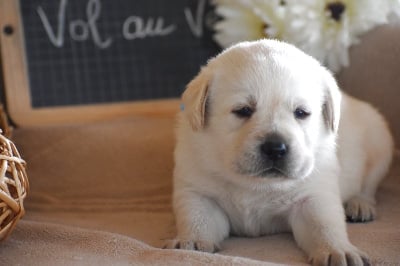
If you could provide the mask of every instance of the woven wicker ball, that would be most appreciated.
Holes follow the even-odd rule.
[[[23,202],[27,194],[27,190],[29,189],[29,185],[25,169],[26,165],[25,161],[20,156],[13,142],[4,136],[0,134],[0,240],[4,240],[11,232],[15,227],[20,218],[24,215],[25,210],[24,209]]]

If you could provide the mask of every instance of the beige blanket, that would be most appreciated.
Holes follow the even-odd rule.
[[[175,235],[174,221],[171,208],[173,132],[174,118],[137,119],[128,118],[114,121],[81,126],[46,127],[15,130],[14,139],[28,163],[31,186],[31,196],[26,200],[27,214],[7,241],[0,244],[0,265],[88,265],[167,264],[171,265],[204,264],[253,264],[265,262],[298,265],[307,265],[307,258],[297,246],[290,234],[280,234],[256,238],[232,238],[225,241],[219,254],[209,254],[185,251],[161,250],[164,240]],[[392,172],[381,188],[378,195],[378,217],[376,221],[365,224],[348,224],[351,241],[370,255],[374,264],[394,265],[400,262],[400,165],[397,160]]]
[[[196,265],[203,264],[226,265],[263,265],[263,263],[248,259],[209,254],[202,254],[197,252],[166,250],[153,248],[137,240],[121,235],[110,233],[91,230],[87,230],[59,225],[52,224],[23,221],[15,232],[12,238],[8,240],[0,250],[1,265],[119,265]],[[264,263],[264,265],[276,265],[274,264]]]

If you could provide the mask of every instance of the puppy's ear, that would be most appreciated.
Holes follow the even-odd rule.
[[[206,104],[208,95],[208,91],[210,79],[210,75],[206,69],[202,68],[200,72],[187,86],[182,96],[182,100],[184,105],[184,114],[188,120],[193,129],[193,130],[197,131],[205,127],[206,113]]]
[[[339,89],[336,81],[332,74],[327,70],[324,69],[323,72],[325,83],[325,92],[324,99],[323,108],[322,112],[324,121],[328,129],[336,133],[338,129],[339,125],[341,104],[341,93]]]

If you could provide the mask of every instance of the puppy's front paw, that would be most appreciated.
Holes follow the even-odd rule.
[[[168,240],[165,246],[163,247],[166,249],[179,249],[190,250],[194,250],[212,253],[218,252],[220,249],[218,245],[212,242],[197,240],[199,241],[189,240],[178,239],[174,239],[172,240]]]
[[[347,202],[346,201],[345,207],[345,211],[347,219],[347,221],[352,222],[366,222],[371,221],[375,218],[376,214],[375,207],[373,202],[368,200],[361,197],[354,197]]]
[[[321,249],[310,255],[310,262],[312,265],[325,266],[363,266],[370,265],[368,257],[362,252],[353,246],[348,247],[350,248],[337,248]]]

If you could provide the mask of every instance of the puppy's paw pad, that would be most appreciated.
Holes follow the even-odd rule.
[[[202,241],[198,240],[199,241],[189,240],[175,239],[173,240],[168,240],[165,246],[164,245],[164,249],[175,249],[194,250],[201,251],[210,253],[214,253],[219,251],[220,249],[218,245],[214,243],[206,241]]]
[[[371,221],[375,218],[376,214],[375,205],[373,201],[365,199],[361,197],[354,197],[347,202],[346,201],[345,207],[345,211],[347,219],[347,221],[352,222],[366,222]]]

